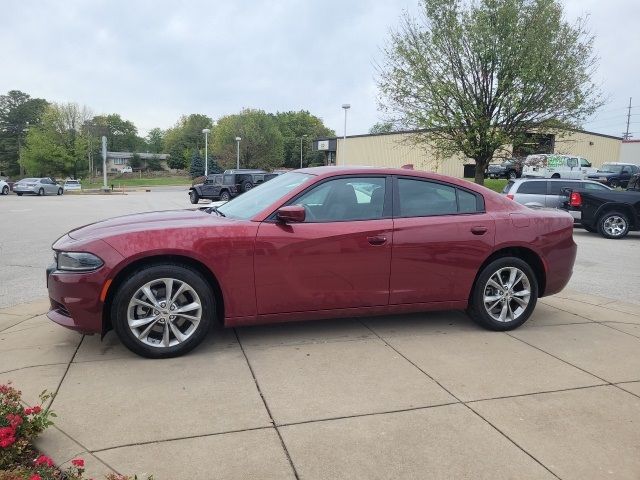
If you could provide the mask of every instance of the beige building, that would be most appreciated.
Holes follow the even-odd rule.
[[[402,132],[398,133],[361,135],[346,137],[346,152],[343,138],[331,139],[331,144],[336,145],[336,155],[337,165],[360,165],[394,167],[399,167],[412,163],[415,169],[432,171],[456,177],[463,177],[464,163],[475,163],[461,156],[441,158],[430,148],[423,145],[417,145],[412,141],[415,137],[415,132]],[[594,167],[599,167],[603,162],[619,161],[622,138],[585,131],[574,131],[563,135],[547,135],[549,153],[571,154],[583,157],[590,161]],[[329,146],[329,140],[324,141]]]

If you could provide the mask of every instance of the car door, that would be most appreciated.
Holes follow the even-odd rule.
[[[315,184],[289,203],[304,205],[307,215],[305,222],[284,224],[275,221],[275,214],[261,224],[256,237],[255,263],[255,280],[258,315],[339,309],[388,305],[393,222],[391,218],[390,180],[386,175],[333,177],[319,184]]]
[[[54,179],[48,178],[47,181],[48,193],[55,194],[57,194],[59,186],[57,184]]]
[[[442,302],[466,299],[480,265],[493,249],[495,236],[495,223],[493,217],[485,211],[482,195],[447,183],[404,177],[398,177],[394,187],[394,240],[392,250],[390,289],[390,305]]]

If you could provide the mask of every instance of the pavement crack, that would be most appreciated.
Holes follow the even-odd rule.
[[[87,335],[83,335],[79,342],[75,350],[68,363],[64,373],[61,378],[49,404],[46,409],[48,411],[50,410],[53,404],[57,397],[60,388],[66,377],[75,357],[77,354],[86,336]]]
[[[251,374],[256,387],[268,414],[271,422],[280,440],[283,449],[296,479],[300,478],[295,465],[288,450],[279,428],[274,419],[271,411],[257,379],[253,368],[249,360],[236,328],[233,329],[233,330],[246,362]]]

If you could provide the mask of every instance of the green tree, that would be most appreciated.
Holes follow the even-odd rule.
[[[101,133],[99,134],[107,136],[107,149],[111,151],[134,152],[140,150],[144,142],[137,134],[137,129],[133,122],[127,120],[123,120],[120,115],[114,114],[94,116],[93,123]]]
[[[392,122],[376,122],[369,130],[369,134],[376,134],[391,133],[396,131]]]
[[[40,123],[34,127],[29,129],[21,158],[21,162],[28,174],[35,176],[43,176],[72,175],[76,178],[87,170],[87,157],[88,145],[87,136],[83,130],[84,123],[91,117],[89,111],[85,108],[72,103],[64,104],[53,104],[47,106]]]
[[[324,156],[323,152],[313,151],[311,147],[311,143],[314,138],[335,136],[335,132],[324,125],[321,119],[311,114],[309,111],[301,111],[279,112],[275,114],[275,119],[283,138],[283,166],[291,168],[298,168],[300,165],[300,145],[302,141],[303,161],[303,165],[306,166],[323,162]]]
[[[204,150],[204,135],[201,131],[206,128],[213,129],[213,123],[211,118],[207,116],[199,114],[192,114],[190,115],[181,117],[175,126],[166,131],[164,137],[164,146],[165,152],[170,154],[169,167],[177,169],[183,169],[188,165],[193,149]]]
[[[194,151],[191,159],[190,170],[190,174],[191,178],[196,178],[204,175],[205,169],[204,161],[197,151]]]
[[[156,155],[152,155],[151,157],[146,160],[146,165],[148,170],[155,171],[159,171],[163,170],[163,166],[162,166],[160,158]]]
[[[44,99],[32,98],[24,92],[13,90],[4,95],[0,95],[0,172],[6,175],[17,176],[20,172],[19,157],[29,128],[38,125],[48,103]]]
[[[151,129],[146,137],[145,142],[147,150],[151,153],[155,153],[157,154],[164,153],[164,133],[162,129],[158,128]]]
[[[416,20],[406,14],[401,27],[391,34],[390,42],[384,50],[384,61],[378,68],[378,85],[381,92],[381,106],[389,121],[404,128],[422,130],[415,138],[417,142],[430,145],[443,155],[462,154],[476,162],[476,182],[482,185],[484,169],[496,152],[520,141],[528,132],[558,132],[577,127],[602,104],[599,90],[593,81],[597,62],[593,52],[593,37],[587,29],[585,19],[578,19],[573,25],[564,20],[561,2],[555,0],[422,0],[422,15]]]
[[[142,161],[140,156],[138,153],[134,153],[131,158],[129,162],[129,163],[133,170],[140,169],[142,165]]]
[[[275,116],[261,110],[245,109],[238,114],[225,116],[219,119],[218,123],[212,135],[211,149],[220,161],[222,167],[235,168],[236,164],[236,152],[237,144],[235,138],[240,136],[240,168],[259,168],[269,170],[284,165],[283,150],[283,136],[278,126]]]

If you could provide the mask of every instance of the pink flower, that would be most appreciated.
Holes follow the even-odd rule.
[[[7,437],[0,440],[0,447],[2,448],[6,448],[10,446],[14,443],[15,443],[15,438],[13,437]]]
[[[85,464],[84,460],[80,458],[76,458],[71,461],[71,463],[75,466],[79,468],[83,468]]]
[[[23,418],[19,415],[12,414],[8,414],[7,413],[6,418],[9,422],[11,427],[15,429],[23,423]]]
[[[35,461],[35,466],[45,465],[48,467],[53,467],[54,465],[53,461],[51,458],[44,455],[40,455]]]
[[[42,478],[39,474],[35,473],[37,474],[33,474],[29,479],[30,480],[42,480]]]
[[[42,409],[38,404],[31,409],[34,414],[39,414],[42,410]]]
[[[0,427],[0,439],[11,437],[15,435],[15,428],[8,426],[10,427]]]

